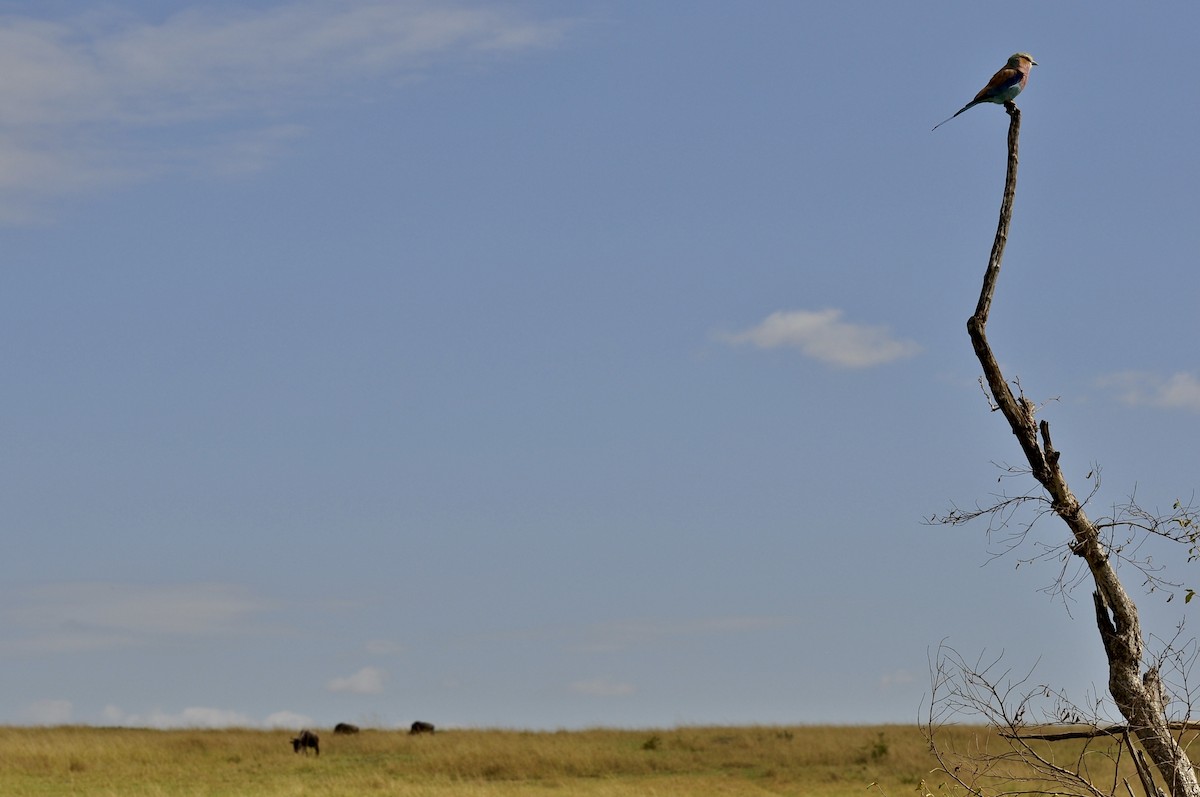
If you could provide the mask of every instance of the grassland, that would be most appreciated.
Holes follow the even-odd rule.
[[[493,797],[516,795],[578,795],[602,797],[673,797],[677,795],[801,795],[817,797],[910,796],[925,781],[938,794],[934,764],[918,728],[911,726],[839,727],[689,727],[659,730],[602,730],[543,732],[455,730],[414,737],[401,732],[366,730],[355,736],[335,736],[321,729],[322,754],[318,757],[293,754],[287,732],[248,730],[151,730],[78,727],[42,728],[0,728],[0,795],[106,795],[167,797],[209,795],[276,797],[312,794],[334,797],[371,795]],[[952,731],[966,739],[984,734],[981,729],[963,728]]]

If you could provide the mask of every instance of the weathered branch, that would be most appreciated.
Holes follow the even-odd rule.
[[[1130,753],[1145,794],[1149,797],[1157,797],[1162,791],[1156,788],[1151,771],[1145,760],[1143,752],[1134,748],[1129,734],[1125,733],[1123,737],[1123,741]]]
[[[1035,405],[1023,395],[1015,396],[1003,374],[987,340],[985,332],[1010,226],[1016,187],[1020,111],[1010,101],[1005,107],[1010,117],[1006,179],[998,227],[975,313],[967,322],[967,330],[994,401],[1007,420],[1029,464],[1031,473],[1047,493],[1053,512],[1064,520],[1071,532],[1071,550],[1085,561],[1095,584],[1096,619],[1109,663],[1109,688],[1116,705],[1163,778],[1173,797],[1200,797],[1200,783],[1184,750],[1171,735],[1165,713],[1165,695],[1156,667],[1140,673],[1144,643],[1137,608],[1125,590],[1103,544],[1097,527],[1089,518],[1071,490],[1059,466],[1060,453],[1052,446],[1048,422],[1035,420]]]
[[[1005,738],[1027,740],[1056,741],[1098,738],[1104,736],[1121,737],[1129,733],[1130,725],[1122,723],[1108,726],[1050,733],[1000,733]],[[1200,730],[1200,723],[1185,721],[1175,721],[1167,723],[1168,728],[1173,731]]]

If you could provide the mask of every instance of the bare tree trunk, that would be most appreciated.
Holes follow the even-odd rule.
[[[1053,511],[1067,524],[1072,535],[1071,551],[1085,560],[1095,583],[1094,599],[1097,623],[1109,665],[1109,690],[1123,716],[1162,777],[1172,797],[1200,797],[1200,784],[1187,754],[1171,734],[1165,713],[1166,696],[1156,667],[1141,672],[1144,641],[1135,604],[1124,589],[1097,529],[1068,485],[1059,466],[1059,452],[1053,448],[1047,421],[1035,422],[1035,405],[1022,394],[1015,397],[1004,377],[986,339],[985,330],[1010,224],[1016,181],[1020,112],[1010,101],[1005,107],[1010,116],[1007,173],[999,224],[975,314],[967,321],[968,332],[994,400],[1007,420],[1024,453],[1033,475],[1049,495]]]

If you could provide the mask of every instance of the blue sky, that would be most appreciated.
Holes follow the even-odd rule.
[[[1021,171],[1013,230],[988,333],[1000,359],[1044,410],[1078,491],[1096,464],[1104,474],[1094,516],[1133,493],[1152,508],[1192,497],[1200,478],[1191,444],[1200,425],[1196,314],[1200,108],[1188,99],[1200,12],[1192,5],[1018,3],[1003,21],[988,6],[959,3],[321,2],[159,3],[116,0],[81,11],[73,2],[0,2],[0,233],[3,237],[0,501],[7,552],[0,562],[0,722],[192,725],[409,724],[554,728],[712,723],[913,722],[928,687],[927,653],[944,638],[969,658],[984,648],[1081,698],[1106,675],[1089,614],[1039,593],[1058,568],[990,557],[984,526],[949,529],[922,520],[1004,489],[996,465],[1020,457],[1002,419],[988,411],[965,330],[991,244],[1002,186],[1007,118],[999,107],[978,106],[932,134],[931,127],[967,102],[1014,50],[1031,51],[1039,63],[1023,96]],[[1143,601],[1148,629],[1166,636],[1189,609],[1158,594]],[[1034,537],[1054,545],[1063,530],[1045,522]],[[1200,582],[1175,554],[1173,576]]]

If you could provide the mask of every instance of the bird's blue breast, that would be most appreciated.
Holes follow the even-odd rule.
[[[999,88],[989,100],[996,103],[1005,103],[1013,99],[1020,94],[1024,87],[1023,83],[1019,78],[1010,84]]]

